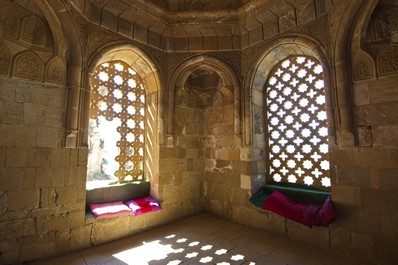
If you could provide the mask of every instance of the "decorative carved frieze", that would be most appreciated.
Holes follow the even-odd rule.
[[[354,81],[358,81],[363,80],[370,79],[374,77],[373,63],[372,59],[368,55],[363,52],[359,52],[356,56],[354,60],[353,71],[353,77]]]
[[[35,54],[32,52],[25,52],[15,57],[13,71],[13,75],[16,76],[20,77],[34,80],[41,81],[43,76],[43,64],[39,57]]]
[[[11,5],[7,4],[2,4],[4,5],[0,5],[0,29],[2,33],[5,33],[15,38],[17,37],[18,29],[18,20],[16,14],[15,8]]]
[[[58,57],[53,58],[48,64],[46,74],[46,78],[45,78],[47,82],[59,83],[61,84],[65,83],[66,77],[66,68],[65,63]]]
[[[0,74],[6,75],[9,73],[10,61],[10,53],[8,48],[5,43],[0,42]]]
[[[390,75],[391,74],[398,73],[398,46],[392,45],[386,48],[387,49],[382,50],[378,56],[377,61],[378,72],[380,76]]]
[[[35,17],[28,17],[23,20],[23,22],[21,30],[21,34],[20,38],[25,41],[29,43],[31,43],[35,45],[44,46],[45,43],[46,31],[45,27],[42,21]]]

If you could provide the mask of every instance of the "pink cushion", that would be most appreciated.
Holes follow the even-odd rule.
[[[150,196],[146,196],[148,197],[140,198],[136,199],[125,202],[125,203],[131,210],[134,216],[143,214],[145,213],[158,211],[162,209],[162,208],[159,202],[155,199]]]
[[[292,199],[275,189],[270,196],[266,200],[262,208],[273,212],[291,220],[311,227],[311,225],[307,224],[304,219],[302,213],[304,209],[305,205],[298,203]]]
[[[331,223],[337,218],[339,214],[332,201],[330,195],[329,195],[323,205],[311,204],[302,204],[295,201],[277,190],[275,190],[267,199],[264,204],[262,208],[273,212],[298,223],[311,227],[314,225],[317,226],[323,226],[327,225]]]
[[[331,200],[331,196],[329,195],[326,200],[322,206],[320,205],[313,204],[306,206],[304,210],[303,211],[303,218],[305,222],[311,224],[311,225],[322,226],[328,225],[334,221],[338,216],[339,214],[336,208]]]
[[[131,210],[121,201],[117,201],[117,202],[106,203],[100,204],[91,204],[90,207],[91,212],[92,212],[96,219],[105,218],[107,218],[121,215],[130,214]]]

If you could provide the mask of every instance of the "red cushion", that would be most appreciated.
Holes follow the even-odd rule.
[[[291,220],[305,225],[311,227],[311,225],[306,223],[303,217],[302,213],[306,205],[297,202],[275,189],[270,196],[266,200],[262,208],[273,212]]]
[[[140,198],[136,199],[125,202],[125,203],[131,210],[134,216],[139,215],[150,212],[154,212],[157,211],[162,210],[162,208],[160,204],[157,200],[150,196],[146,196],[148,197]]]
[[[92,212],[96,219],[107,218],[121,215],[130,214],[131,214],[131,210],[121,201],[117,201],[117,202],[106,203],[100,204],[91,204],[90,207],[91,212]]]

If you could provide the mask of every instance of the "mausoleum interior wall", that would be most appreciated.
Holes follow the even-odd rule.
[[[379,264],[391,264],[398,259],[395,248],[398,237],[398,206],[395,193],[398,188],[398,109],[397,24],[395,20],[398,8],[393,0],[371,1],[265,1],[269,6],[259,4],[251,9],[245,4],[236,11],[213,13],[219,16],[199,15],[196,19],[182,12],[180,20],[158,7],[138,1],[136,6],[116,1],[39,1],[0,1],[0,264],[12,264],[45,258],[121,238],[190,215],[204,211],[247,225]],[[327,71],[331,182],[332,197],[340,213],[339,219],[327,227],[305,227],[272,213],[255,208],[249,201],[250,195],[268,180],[264,131],[266,120],[263,103],[264,84],[274,64],[292,54],[305,54],[318,58]],[[87,163],[87,112],[90,89],[87,77],[101,59],[123,58],[140,70],[148,90],[147,98],[153,115],[151,123],[153,148],[151,160],[151,194],[161,201],[163,211],[134,217],[130,216],[99,220],[85,218],[85,207]],[[150,16],[147,12],[163,12],[161,17]]]

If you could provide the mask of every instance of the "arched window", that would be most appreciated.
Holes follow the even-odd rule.
[[[90,80],[91,90],[90,102],[89,139],[88,173],[87,176],[88,186],[102,186],[114,183],[122,183],[128,181],[143,179],[143,169],[145,144],[144,140],[145,128],[145,91],[143,87],[141,79],[135,71],[127,64],[121,61],[110,61],[97,66]]]
[[[269,172],[274,181],[283,182],[299,183],[319,187],[330,187],[329,165],[328,132],[324,76],[322,66],[317,59],[306,56],[292,56],[279,63],[271,73],[266,85],[266,94],[267,132]]]

